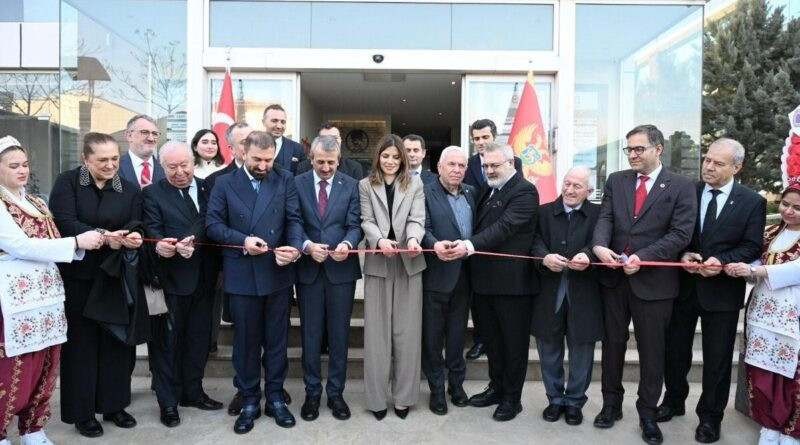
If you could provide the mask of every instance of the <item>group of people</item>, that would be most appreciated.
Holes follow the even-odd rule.
[[[607,429],[622,419],[623,370],[631,320],[641,363],[637,407],[644,442],[654,445],[664,441],[658,423],[685,414],[693,338],[699,317],[703,334],[703,391],[697,406],[697,442],[716,442],[729,396],[731,368],[739,312],[744,305],[746,279],[757,283],[747,311],[747,381],[752,417],[762,425],[761,443],[798,443],[794,420],[800,414],[798,292],[800,281],[800,184],[792,183],[780,197],[781,224],[765,227],[766,199],[733,180],[744,159],[744,148],[733,139],[717,139],[703,158],[701,182],[671,172],[659,162],[666,142],[655,125],[638,125],[627,134],[624,151],[631,168],[608,176],[600,205],[593,203],[594,173],[584,166],[568,169],[557,200],[540,206],[536,187],[522,176],[521,163],[508,145],[495,142],[496,125],[484,118],[469,127],[475,155],[453,145],[440,151],[436,175],[421,166],[427,153],[423,137],[387,135],[377,142],[366,177],[360,164],[343,156],[339,129],[324,123],[308,150],[285,136],[286,112],[275,104],[264,109],[262,132],[242,122],[231,125],[224,136],[234,158],[226,167],[214,131],[199,130],[189,145],[171,140],[155,151],[160,136],[156,122],[145,114],[133,117],[127,124],[128,154],[122,155],[112,136],[91,132],[84,137],[81,165],[57,177],[48,204],[25,191],[30,169],[24,148],[12,136],[0,139],[0,286],[0,342],[1,445],[15,414],[23,444],[50,443],[43,432],[59,362],[61,377],[61,419],[89,438],[104,434],[95,414],[123,429],[137,425],[127,410],[136,345],[147,342],[150,370],[163,425],[180,425],[178,406],[213,411],[224,407],[202,390],[204,369],[221,315],[233,323],[234,398],[228,408],[237,434],[250,432],[263,411],[283,428],[296,425],[284,386],[288,368],[287,341],[290,306],[295,298],[300,311],[305,398],[299,414],[306,422],[318,418],[323,390],[321,355],[327,351],[326,405],[335,419],[347,420],[351,413],[343,394],[347,378],[348,336],[356,282],[364,278],[364,406],[379,421],[391,410],[403,420],[418,402],[423,372],[430,390],[429,410],[445,416],[449,406],[495,407],[493,419],[506,422],[522,411],[521,396],[529,365],[530,334],[535,338],[548,405],[541,413],[545,421],[579,425],[592,376],[595,342],[602,341],[602,409],[593,424]],[[464,348],[470,309],[477,337],[467,357],[487,353],[489,382],[484,391],[469,397],[463,389],[466,366]],[[682,268],[652,266],[652,262],[683,262]],[[564,371],[565,341],[568,349],[568,380]]]

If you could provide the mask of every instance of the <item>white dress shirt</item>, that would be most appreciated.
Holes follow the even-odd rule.
[[[152,183],[154,178],[154,173],[155,167],[154,165],[155,157],[151,156],[149,160],[145,161],[141,158],[136,155],[132,150],[129,150],[128,153],[132,162],[134,171],[137,179],[137,183],[141,184],[141,173],[143,169],[143,163],[147,162],[149,164],[150,172],[150,183]]]
[[[647,175],[648,179],[646,183],[646,187],[648,194],[651,190],[656,180],[660,173],[663,168],[663,164],[659,163],[658,167],[651,172],[651,173]],[[641,184],[639,178],[644,175],[638,172],[637,177],[637,181],[636,188]]]
[[[713,196],[711,192],[713,188],[706,183],[700,198],[700,206],[699,210],[700,224],[701,231],[704,226],[704,222],[708,206]],[[716,196],[717,208],[715,217],[718,217],[723,208],[726,201],[730,195],[733,187],[734,180],[733,178],[725,185],[717,189],[721,192]]]

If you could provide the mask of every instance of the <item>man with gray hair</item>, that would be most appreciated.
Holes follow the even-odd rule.
[[[154,161],[156,148],[160,135],[156,121],[148,115],[142,114],[131,117],[127,124],[125,134],[128,144],[128,152],[120,157],[119,168],[119,176],[135,184],[140,188],[143,188],[164,178],[164,172],[160,164]]]
[[[253,130],[246,122],[237,122],[227,128],[225,135],[226,141],[232,152],[232,159],[228,166],[209,175],[205,180],[210,194],[216,181],[220,176],[228,174],[240,168],[244,163],[244,142],[247,137]]]
[[[748,264],[760,257],[766,210],[766,200],[752,190],[737,183],[734,177],[741,169],[745,154],[744,147],[734,139],[722,138],[711,144],[703,160],[701,173],[702,179],[696,185],[699,207],[691,242],[682,256],[681,262],[701,263],[709,267],[687,268],[680,273],[680,293],[674,304],[666,339],[665,374],[665,393],[663,402],[658,408],[656,420],[662,423],[685,413],[685,403],[689,388],[687,377],[692,359],[692,346],[698,318],[701,322],[703,362],[702,393],[695,410],[700,420],[694,436],[699,443],[711,443],[719,440],[721,423],[729,395],[731,370],[739,313],[744,303],[746,282],[742,279],[722,273],[721,264],[743,262]]]

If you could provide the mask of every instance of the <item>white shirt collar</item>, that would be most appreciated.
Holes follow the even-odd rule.
[[[732,190],[734,181],[734,178],[731,178],[728,183],[718,189],[723,193],[721,194],[727,195],[729,196]],[[711,186],[707,184],[705,184],[703,191],[704,194],[712,190]]]
[[[663,164],[659,162],[659,163],[658,167],[648,174],[648,178],[654,181],[656,180],[663,168]],[[643,174],[639,173],[637,175],[637,180]]]
[[[421,165],[417,167],[417,168],[410,171],[410,174],[414,175],[416,173],[417,176],[421,176],[422,169],[422,165]]]
[[[133,162],[134,167],[138,167],[142,165],[145,161],[137,155],[131,150],[128,151],[128,152]],[[154,157],[155,156],[151,156],[149,160],[146,162],[149,162],[151,166],[153,165]]]
[[[316,171],[312,169],[311,171],[312,171],[314,182],[315,185],[319,185],[319,182],[323,179],[317,175]],[[332,184],[333,178],[335,176],[335,172],[334,174],[331,178],[326,180],[327,184],[330,185]]]
[[[252,183],[253,180],[256,180],[250,173],[247,168],[242,168],[242,169],[245,173],[249,179],[250,182]]]
[[[573,211],[579,210],[581,208],[582,204],[582,202],[576,207],[574,207],[574,208],[567,205],[562,201],[562,205],[564,209],[565,213],[570,213]]]

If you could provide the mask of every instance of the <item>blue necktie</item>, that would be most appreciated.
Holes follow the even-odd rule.
[[[260,189],[260,180],[254,178],[251,180],[253,187],[254,191],[258,194]]]

